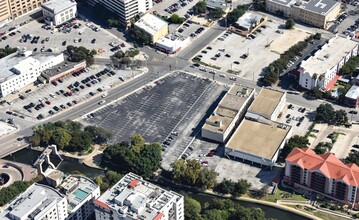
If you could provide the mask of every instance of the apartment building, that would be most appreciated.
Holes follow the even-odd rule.
[[[345,164],[332,153],[327,153],[319,155],[315,153],[312,149],[308,148],[302,149],[296,148],[287,156],[286,161],[284,181],[296,188],[304,193],[307,192],[315,192],[335,201],[351,205],[352,207],[359,208],[359,195],[358,191],[359,187],[359,167],[353,163]]]
[[[109,10],[113,12],[119,16],[120,20],[123,25],[129,25],[131,19],[138,15],[146,13],[147,11],[153,7],[152,0],[89,0],[89,4],[93,6],[98,3],[101,4]]]
[[[41,5],[43,16],[45,22],[51,25],[55,25],[56,26],[66,22],[71,19],[76,17],[77,13],[77,3],[73,0],[61,0],[63,1],[55,0],[51,0]]]
[[[339,16],[340,10],[340,2],[332,0],[270,0],[266,0],[266,10],[272,13],[278,14],[282,15],[286,17],[290,17],[300,22],[312,25],[316,27],[327,29],[331,23]]]
[[[299,85],[304,88],[310,90],[316,87],[318,87],[324,91],[332,89],[336,81],[339,77],[338,72],[339,74],[340,69],[352,56],[356,56],[358,53],[358,43],[346,38],[335,36],[328,41],[320,50],[316,51],[314,55],[313,55],[307,59],[302,61],[298,70],[300,75],[299,76]]]
[[[8,0],[0,0],[0,26],[2,26],[10,21],[11,19],[10,7],[9,2]]]
[[[15,53],[11,54],[1,59],[0,60],[0,68],[3,70],[0,74],[0,97],[4,97],[12,92],[17,91],[26,86],[36,81],[42,72],[64,61],[64,57],[62,53],[52,53],[46,52],[36,53],[32,53],[32,51],[22,51]]]
[[[157,186],[142,179],[142,177],[132,173],[128,173],[117,183],[112,188],[107,191],[96,200],[94,201],[95,209],[95,214],[96,220],[108,220],[116,219],[136,220],[134,219],[143,220],[184,220],[184,197],[176,192],[168,191]]]
[[[223,143],[229,138],[229,136],[233,131],[236,125],[238,125],[240,121],[244,116],[248,108],[253,101],[255,92],[254,88],[252,88],[241,85],[234,84],[220,102],[209,118],[207,118],[205,123],[202,128],[201,133],[202,137],[207,139],[212,140]]]
[[[8,2],[10,13],[11,19],[15,19],[20,16],[28,13],[36,9],[42,7],[40,6],[48,0],[7,0]]]
[[[67,215],[67,208],[68,204],[67,201],[66,196],[62,194],[54,188],[44,185],[35,183],[29,187],[26,191],[21,194],[16,198],[9,204],[5,205],[0,213],[0,219],[5,220],[20,219],[18,220],[33,219],[50,219],[65,220]]]

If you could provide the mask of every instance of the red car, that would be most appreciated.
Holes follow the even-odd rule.
[[[205,156],[209,157],[213,157],[214,153],[215,152],[210,152]]]

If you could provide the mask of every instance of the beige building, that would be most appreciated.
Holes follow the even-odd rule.
[[[42,3],[46,2],[48,0],[0,0],[0,24],[4,24],[21,16],[22,15],[26,14],[36,9],[41,7]]]
[[[243,117],[254,98],[255,89],[241,85],[233,85],[227,93],[222,99],[219,103],[217,107],[211,115],[206,121],[202,128],[202,137],[207,139],[212,140],[223,143],[227,140],[229,136],[233,131],[236,125],[238,125],[240,121]]]
[[[255,118],[259,116],[263,117],[270,120],[276,120],[279,114],[285,105],[286,101],[286,92],[282,92],[277,90],[265,88],[262,88],[261,90],[249,108],[246,117]]]
[[[329,27],[332,21],[333,21],[338,17],[340,10],[340,2],[335,1],[331,0],[302,0],[304,1],[296,0],[266,0],[266,10],[273,13],[280,14],[286,17],[291,17],[297,21],[312,25],[316,27],[323,28],[325,29]]]
[[[148,13],[141,17],[134,25],[141,30],[149,35],[152,44],[156,43],[160,38],[165,36],[169,34],[168,24],[167,22],[156,16]]]
[[[260,117],[256,119],[244,119],[234,133],[225,146],[225,155],[234,158],[238,158],[244,161],[250,161],[253,165],[254,163],[262,165],[272,167],[277,159],[280,151],[284,146],[286,142],[290,137],[292,132],[292,126],[282,124]]]

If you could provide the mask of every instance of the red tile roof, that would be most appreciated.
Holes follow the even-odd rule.
[[[94,200],[93,203],[96,205],[108,210],[110,210],[109,206],[106,204],[98,200]]]
[[[334,87],[334,85],[336,82],[340,77],[340,75],[336,75],[326,86],[325,90],[328,91],[332,90]]]
[[[128,187],[135,187],[137,185],[139,181],[137,180],[132,180],[128,185]]]
[[[158,213],[153,220],[159,220],[165,215],[163,213]]]
[[[351,163],[349,164],[345,164],[331,153],[326,153],[321,155],[317,155],[312,149],[308,148],[298,149],[300,148],[296,148],[287,156],[286,160],[292,164],[296,164],[303,168],[306,168],[308,170],[318,170],[322,172],[327,178],[331,178],[337,180],[341,180],[349,185],[355,186],[359,186],[359,167],[355,164]]]

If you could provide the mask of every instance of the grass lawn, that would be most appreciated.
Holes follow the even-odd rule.
[[[313,212],[312,214],[320,218],[327,220],[342,220],[342,218],[338,216],[333,215],[331,214],[318,211],[319,212]]]
[[[294,193],[292,194],[292,191],[290,190],[285,189],[282,187],[278,185],[278,187],[275,193],[276,194],[271,195],[269,194],[264,197],[264,199],[271,202],[275,202],[277,200],[289,200],[304,201],[309,200],[304,197],[304,196]],[[283,194],[289,194],[292,196],[288,196],[288,198],[282,197]]]

